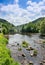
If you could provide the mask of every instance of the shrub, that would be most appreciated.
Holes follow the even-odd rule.
[[[37,50],[34,50],[33,55],[36,56],[37,56]]]
[[[3,34],[0,34],[0,65],[21,65],[19,63],[14,61],[11,57],[10,54],[10,50],[6,48],[6,45],[8,41],[4,36]]]
[[[25,41],[23,41],[22,44],[22,46],[26,48],[27,46],[28,48],[28,43]]]

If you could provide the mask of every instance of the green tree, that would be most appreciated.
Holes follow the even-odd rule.
[[[43,21],[42,23],[41,21],[40,28],[40,32],[41,34],[45,34],[45,21]]]

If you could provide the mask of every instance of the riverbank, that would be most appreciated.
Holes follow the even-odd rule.
[[[5,38],[3,34],[0,34],[0,65],[19,65],[21,64],[13,60],[13,58],[11,58],[10,50],[5,46],[8,44],[8,40]]]
[[[38,34],[40,38],[45,38],[45,35],[43,35],[40,33],[23,33],[19,32],[21,33],[18,32],[14,34],[6,34],[4,35],[8,40],[9,36],[9,35],[13,35],[17,34],[26,35],[30,36],[33,35],[37,35]]]

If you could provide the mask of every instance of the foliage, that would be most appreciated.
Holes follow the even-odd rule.
[[[8,41],[4,36],[3,34],[0,34],[0,65],[20,65],[20,64],[12,59],[10,54],[10,50],[6,48],[6,45]]]
[[[3,19],[0,19],[0,24],[2,27],[2,32],[5,34],[13,33],[12,34],[16,32],[16,27],[14,25]]]
[[[28,48],[28,43],[25,41],[22,42],[22,47],[26,48],[27,46]]]
[[[41,34],[45,34],[45,21],[42,21],[40,25],[40,30]]]
[[[29,23],[18,26],[18,30],[23,33],[37,33],[42,32],[40,33],[45,33],[45,17],[41,17],[43,18],[39,18]]]
[[[5,46],[8,42],[8,41],[1,32],[0,37],[0,44],[5,44]]]
[[[36,56],[37,56],[37,50],[34,50],[33,55]]]

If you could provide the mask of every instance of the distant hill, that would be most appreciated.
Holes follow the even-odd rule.
[[[5,20],[0,18],[0,26],[2,26],[2,31],[4,34],[15,33],[16,31],[16,27],[12,24]]]
[[[45,17],[42,17],[37,19],[31,22],[36,23],[37,23],[45,20]]]
[[[17,27],[5,20],[0,18],[0,24],[2,27],[2,32],[5,34],[12,34],[18,32],[33,32],[31,33],[35,32],[33,33],[39,32],[40,28],[40,23],[44,21],[45,21],[45,17],[40,17],[42,18],[39,18],[31,22],[21,25],[17,26]]]
[[[45,21],[45,17],[40,17],[42,18],[39,18],[31,22],[18,26],[17,27],[19,31],[21,31],[23,27],[23,31],[26,31],[27,32],[30,28],[37,29],[41,28],[40,27],[40,23],[44,21]],[[38,32],[36,30],[34,31]]]

